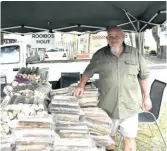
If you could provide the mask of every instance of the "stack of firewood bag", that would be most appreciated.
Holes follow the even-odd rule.
[[[79,122],[73,122],[70,124],[64,124],[62,123],[56,126],[56,133],[61,137],[57,139],[56,139],[54,143],[54,151],[89,151],[98,151],[95,144],[93,140],[90,136],[90,134],[87,125],[83,123]]]
[[[87,125],[82,122],[78,121],[80,120],[80,116],[84,114],[83,113],[80,107],[78,100],[75,96],[72,95],[72,91],[71,87],[55,90],[51,92],[51,103],[49,107],[50,109],[51,114],[55,114],[57,118],[56,129],[55,129],[60,138],[55,140],[54,145],[54,151],[98,151],[94,141],[93,140],[90,135]]]
[[[51,115],[44,115],[46,116],[39,117],[35,117],[25,116],[24,118],[14,121],[13,121],[10,123],[12,126],[13,127],[12,136],[14,139],[15,143],[16,151],[53,151],[53,148],[54,140],[59,137],[55,132],[54,130],[55,130],[56,117]]]
[[[12,83],[5,86],[3,91],[6,95],[2,101],[0,111],[1,109],[1,136],[10,135],[12,129],[8,126],[8,122],[15,119],[19,119],[25,116],[33,116],[31,117],[38,116],[42,116],[48,114],[48,106],[50,99],[49,101],[49,96],[48,96],[51,90],[51,84],[46,81],[44,81],[40,83],[29,81],[20,81],[14,80]],[[42,70],[45,71],[46,73],[46,70]]]
[[[112,127],[112,122],[110,118],[106,112],[102,109],[97,107],[90,107],[86,108],[82,108],[84,115],[81,119],[81,121],[83,121],[88,126],[91,136],[96,143],[96,145],[100,147],[101,146],[109,146],[113,144],[115,144],[115,142],[111,139],[110,135]]]
[[[98,107],[99,100],[98,99],[99,95],[98,88],[95,87],[94,84],[88,84],[90,85],[86,85],[84,93],[82,97],[78,97],[78,100],[80,105],[83,112],[83,116],[81,116],[80,121],[84,122],[88,126],[91,136],[96,143],[96,146],[100,147],[105,146],[109,146],[115,143],[110,136],[111,131],[112,127],[112,122],[110,118],[106,112],[102,109]],[[70,86],[74,88],[79,84],[74,84]]]
[[[97,106],[99,101],[98,100],[98,89],[92,84],[87,85],[85,86],[84,95],[79,97],[77,97],[78,101],[80,105],[80,107],[95,107]],[[74,91],[78,84],[79,83],[75,83],[71,85],[68,89],[68,91],[72,94],[74,94]]]
[[[72,122],[79,121],[80,114],[81,110],[78,102],[76,97],[75,96],[65,95],[55,95],[53,96],[52,97],[51,102],[49,106],[49,109],[52,114],[56,114],[59,123],[67,121],[65,122]]]

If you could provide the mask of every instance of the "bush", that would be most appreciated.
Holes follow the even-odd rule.
[[[149,54],[155,56],[157,55],[157,52],[155,50],[151,50]]]
[[[86,54],[86,50],[82,50],[81,52],[82,54]]]

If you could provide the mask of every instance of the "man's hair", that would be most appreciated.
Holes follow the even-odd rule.
[[[116,26],[108,26],[107,28],[107,32],[109,32],[111,30],[116,29],[121,31],[122,33],[123,31],[120,27],[115,25]]]

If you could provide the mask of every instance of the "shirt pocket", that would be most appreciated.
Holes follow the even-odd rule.
[[[128,80],[133,81],[131,82],[136,82],[138,73],[139,73],[139,69],[138,64],[134,61],[136,60],[126,60],[125,63],[125,67],[126,73]]]

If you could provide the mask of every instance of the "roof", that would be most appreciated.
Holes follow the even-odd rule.
[[[134,25],[137,30],[140,29],[145,30],[152,27],[156,24],[162,24],[166,19],[166,13],[161,13],[162,11],[166,11],[166,1],[2,1],[1,6],[1,28],[13,27],[17,26],[21,26],[21,28],[8,29],[4,29],[5,31],[22,33],[35,32],[39,31],[42,29],[49,29],[47,30],[56,29],[63,32],[76,31],[82,32],[89,31],[94,31],[103,29],[111,25],[120,25],[125,23],[129,23],[128,24],[121,26],[124,30],[135,30],[130,21],[134,21]],[[151,25],[149,24],[143,29],[142,28],[157,12],[157,16],[150,23],[156,23]],[[140,21],[138,26],[136,21]],[[147,22],[145,23],[141,22],[140,20]],[[71,28],[63,28],[71,26]],[[29,28],[25,27],[29,25]],[[130,19],[129,21],[128,16]],[[37,28],[30,28],[35,27]]]

